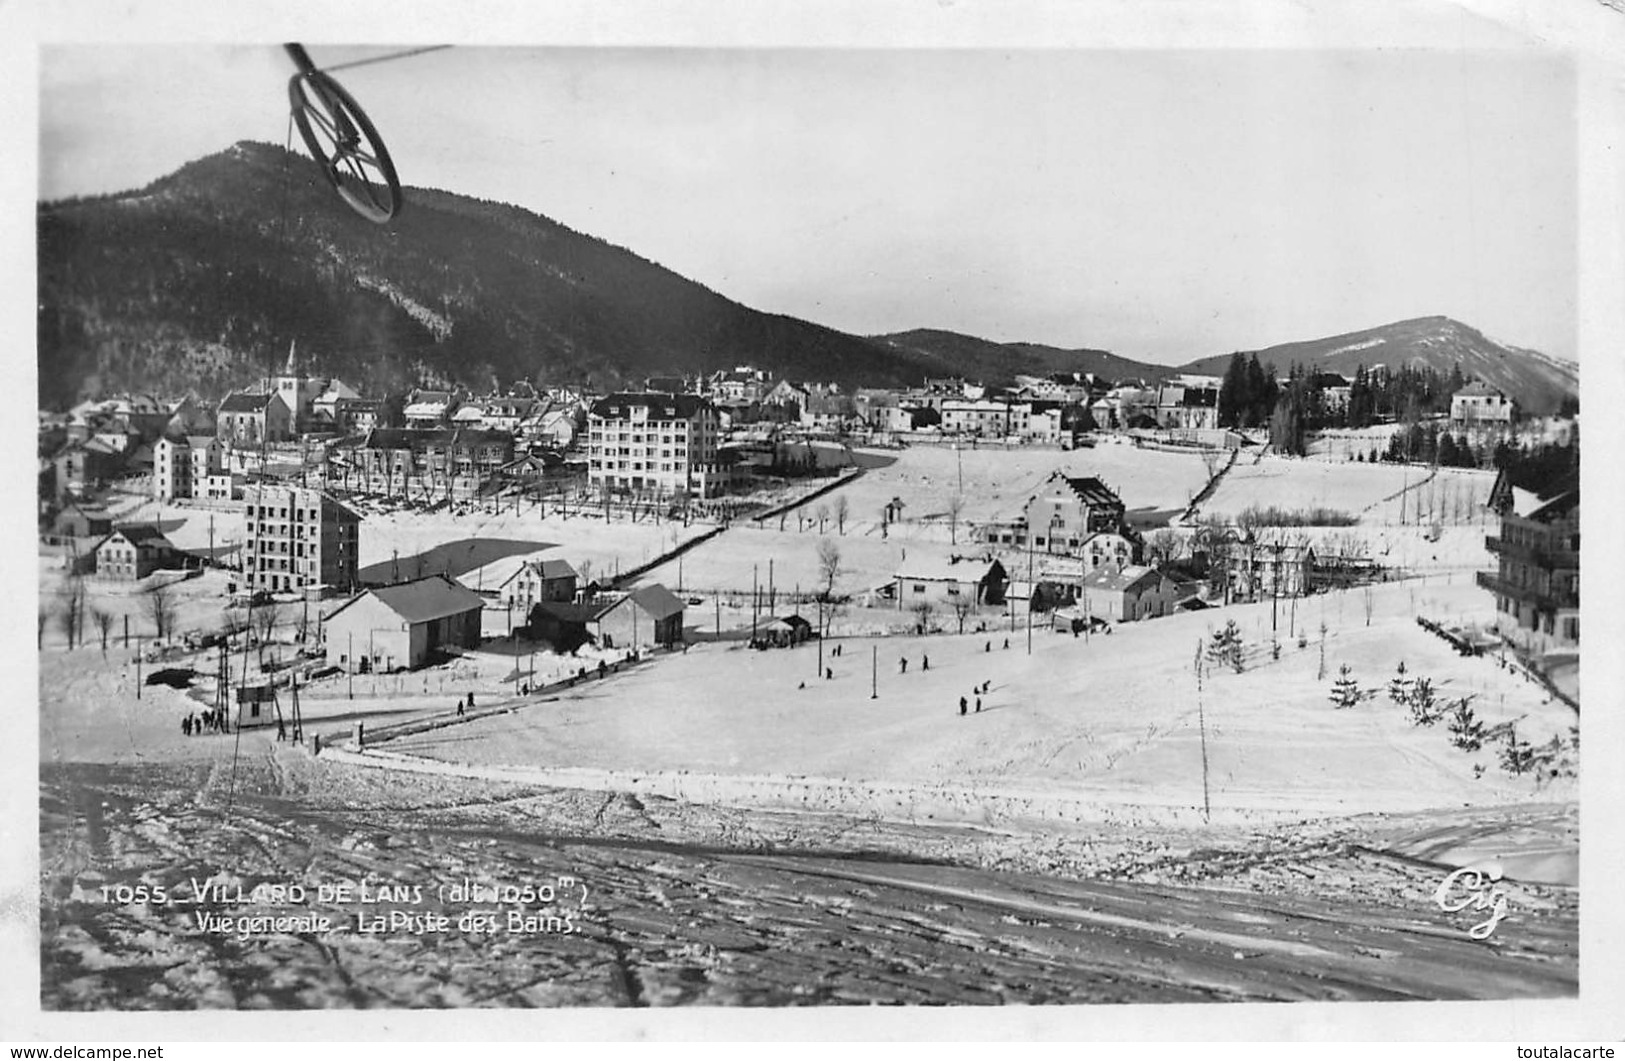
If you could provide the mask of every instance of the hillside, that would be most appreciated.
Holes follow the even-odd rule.
[[[246,142],[194,162],[136,192],[40,205],[38,213],[40,404],[49,408],[120,389],[219,395],[281,365],[293,341],[308,365],[376,392],[414,382],[455,381],[481,387],[522,378],[552,382],[586,380],[606,386],[656,373],[708,371],[748,362],[788,375],[854,383],[904,383],[965,368],[923,352],[888,348],[805,321],[753,311],[651,262],[526,210],[433,190],[407,189],[407,207],[390,226],[376,226],[351,214],[333,196],[308,158],[269,145]]]
[[[963,375],[991,383],[1006,382],[1018,374],[1043,376],[1059,372],[1092,372],[1111,380],[1143,379],[1150,380],[1160,379],[1179,371],[1171,366],[1140,362],[1097,349],[1067,349],[1025,342],[1001,343],[948,331],[929,329],[915,329],[909,331],[871,336],[872,341],[897,351],[919,354],[974,366]]]
[[[1565,395],[1578,395],[1578,366],[1535,351],[1500,344],[1467,325],[1442,316],[1430,316],[1324,338],[1280,344],[1254,352],[1261,363],[1272,363],[1282,375],[1294,361],[1313,371],[1335,372],[1351,377],[1360,365],[1429,367],[1446,376],[1458,364],[1465,378],[1480,378],[1515,398],[1526,411],[1537,414],[1554,413]],[[1182,366],[1181,371],[1223,375],[1231,355],[1206,357]]]

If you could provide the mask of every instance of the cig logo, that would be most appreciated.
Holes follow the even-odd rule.
[[[1492,934],[1500,922],[1507,917],[1507,892],[1498,886],[1504,874],[1499,866],[1491,865],[1484,867],[1464,867],[1453,872],[1439,885],[1434,894],[1435,903],[1445,912],[1455,912],[1471,908],[1474,912],[1487,911],[1487,917],[1469,930],[1470,937],[1476,940],[1484,940]]]

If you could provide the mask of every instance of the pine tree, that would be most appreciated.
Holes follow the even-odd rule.
[[[1470,705],[1471,696],[1457,699],[1450,710],[1448,725],[1453,745],[1462,750],[1471,752],[1479,750],[1482,746],[1484,735],[1484,726],[1477,718]]]
[[[1412,679],[1406,678],[1406,665],[1402,660],[1398,665],[1396,675],[1390,682],[1388,688],[1388,693],[1392,701],[1397,705],[1404,706],[1409,700]]]
[[[1217,416],[1219,427],[1251,426],[1243,422],[1244,412],[1256,397],[1248,393],[1245,361],[1241,352],[1234,352],[1222,380],[1217,400]]]
[[[1249,356],[1244,373],[1246,402],[1243,414],[1249,427],[1262,425],[1267,422],[1273,408],[1273,403],[1268,392],[1269,388],[1264,372],[1255,353]]]
[[[1347,663],[1340,665],[1339,676],[1334,683],[1333,691],[1330,698],[1335,708],[1343,709],[1356,706],[1362,697],[1358,684],[1351,676],[1351,668]]]
[[[1516,776],[1520,776],[1530,770],[1535,764],[1535,749],[1526,741],[1519,738],[1514,725],[1508,725],[1504,735],[1504,742],[1499,757],[1499,762],[1503,770]]]
[[[1424,726],[1431,726],[1437,722],[1441,716],[1441,710],[1430,680],[1426,678],[1417,678],[1412,684],[1407,701],[1413,725]]]

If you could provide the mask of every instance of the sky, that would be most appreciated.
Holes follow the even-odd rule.
[[[1095,347],[1162,364],[1349,331],[1416,316],[1447,314],[1507,343],[1576,359],[1577,208],[1576,79],[1571,59],[1549,51],[1340,48],[1197,49],[796,47],[509,47],[478,43],[337,72],[375,122],[406,183],[514,203],[626,248],[748,305],[864,335],[931,326],[998,340]],[[241,139],[287,143],[287,59],[276,45],[46,44],[40,49],[39,194],[43,198],[131,189]],[[399,49],[309,44],[317,63],[331,66]]]

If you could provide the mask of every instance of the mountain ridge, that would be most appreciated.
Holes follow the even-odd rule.
[[[863,337],[781,314],[754,310],[646,258],[525,208],[437,189],[407,188],[405,209],[389,226],[373,226],[342,207],[311,160],[275,145],[245,141],[188,163],[134,191],[38,204],[40,406],[55,407],[121,390],[220,395],[277,371],[293,346],[311,371],[343,377],[369,393],[386,393],[416,383],[486,388],[522,379],[620,387],[650,376],[713,371],[749,363],[790,378],[881,386],[913,384],[928,376],[962,376],[996,384],[1024,375],[1090,371],[1112,379],[1159,380],[1181,372],[1222,373],[1230,354],[1216,355],[1173,366],[1143,362],[1102,349],[988,340],[932,327]],[[1354,356],[1378,347],[1409,360],[1455,356],[1532,408],[1556,405],[1566,387],[1577,389],[1577,371],[1539,352],[1503,345],[1450,318],[1426,317],[1320,339],[1283,343],[1256,352],[1284,374],[1291,359],[1320,358],[1327,369],[1353,374]]]

